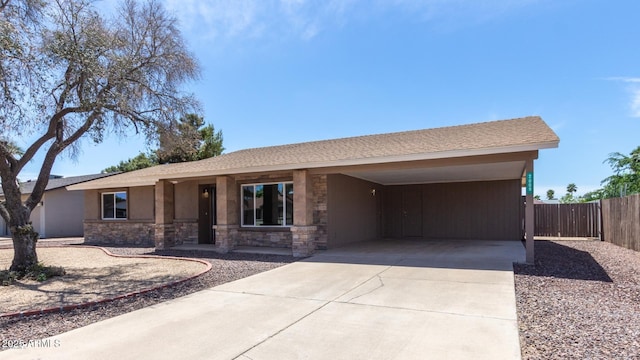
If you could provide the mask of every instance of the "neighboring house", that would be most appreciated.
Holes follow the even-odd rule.
[[[544,200],[539,200],[535,203],[538,204],[560,204],[560,200],[556,199],[548,200],[550,199],[542,199]]]
[[[527,172],[533,172],[533,163],[541,149],[558,147],[559,138],[540,117],[516,119],[440,128],[347,138],[243,150],[195,162],[162,165],[71,186],[70,190],[85,190],[85,239],[90,242],[155,244],[158,249],[181,244],[212,243],[222,252],[244,245],[292,248],[294,256],[307,256],[317,249],[331,248],[353,242],[377,239],[475,239],[522,240],[522,189]],[[533,238],[527,237],[528,257],[533,251]]]
[[[115,174],[97,174],[91,175],[68,177],[64,177],[53,175],[50,177],[41,201],[36,208],[32,209],[31,220],[35,230],[39,233],[41,238],[66,237],[74,237],[83,236],[84,200],[84,193],[81,191],[67,191],[66,186],[78,184],[88,181],[103,178]],[[23,200],[24,201],[32,191],[36,181],[27,181],[20,184]],[[10,232],[8,226],[0,216],[0,236],[10,236]],[[4,200],[4,194],[0,188],[0,201]]]

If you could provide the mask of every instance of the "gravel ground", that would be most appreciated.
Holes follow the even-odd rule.
[[[62,333],[109,318],[192,293],[200,290],[245,277],[281,266],[294,261],[293,257],[287,256],[256,254],[218,254],[213,252],[179,251],[162,251],[156,252],[152,248],[105,247],[115,254],[129,255],[136,254],[152,254],[156,255],[189,257],[202,259],[212,264],[212,270],[199,277],[182,283],[170,288],[160,289],[129,298],[122,299],[88,308],[74,310],[69,312],[40,315],[18,318],[0,318],[0,339],[25,340],[36,340]]]
[[[640,359],[640,253],[601,241],[536,241],[536,266],[515,265],[515,278],[518,318],[523,359]]]
[[[640,253],[600,241],[536,241],[536,266],[515,265],[515,278],[517,306],[523,359],[640,359]],[[86,309],[80,309],[65,313],[41,315],[23,318],[0,319],[0,339],[38,339],[58,334],[102,320],[220,284],[274,268],[295,261],[290,256],[247,254],[222,254],[199,252],[154,252],[154,248],[126,248],[110,247],[109,251],[119,254],[138,254],[151,253],[161,255],[195,257],[209,261],[213,266],[212,270],[202,276],[169,289],[164,289]]]

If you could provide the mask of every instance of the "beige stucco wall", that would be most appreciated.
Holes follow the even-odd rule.
[[[329,248],[360,241],[374,240],[380,237],[380,199],[382,186],[374,183],[343,175],[335,174],[327,176],[328,244]],[[372,189],[376,189],[376,195],[372,195]]]
[[[68,191],[63,188],[46,191],[39,205],[34,208],[31,214],[30,219],[35,230],[39,233],[41,238],[64,237],[74,237],[83,235],[83,227],[85,198],[84,191]],[[0,236],[10,236],[7,224],[0,218]],[[25,201],[29,195],[23,195],[22,200]]]
[[[187,220],[198,219],[198,211],[199,197],[198,188],[199,184],[195,181],[187,181],[185,182],[181,182],[175,185],[174,189],[175,203],[175,219]]]
[[[38,211],[32,214],[32,219],[40,218],[38,221],[40,225],[44,224],[44,233],[43,237],[71,237],[83,235],[84,199],[83,191],[70,191],[63,188],[45,192],[43,199],[43,205],[37,207]],[[40,216],[39,212],[44,212],[44,216]]]
[[[100,191],[96,190],[84,190],[84,216],[85,220],[99,220],[101,216],[100,211]]]
[[[35,231],[39,233],[40,237],[44,238],[48,237],[46,235],[45,222],[41,220],[44,213],[42,205],[37,205],[32,211],[30,217],[31,222],[33,227]],[[43,202],[46,198],[46,196],[43,196]]]
[[[128,209],[128,218],[131,220],[154,220],[154,198],[155,200],[154,186],[145,186],[143,187],[133,187],[128,189],[128,197],[127,201]]]
[[[94,190],[84,190],[84,220],[101,220],[101,194],[105,192],[112,192],[127,191],[127,200],[128,212],[127,216],[129,220],[154,220],[154,186],[142,186],[144,187],[121,188]],[[125,220],[116,220],[120,222]]]

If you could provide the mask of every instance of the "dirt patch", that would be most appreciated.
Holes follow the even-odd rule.
[[[58,307],[93,302],[128,294],[174,282],[199,274],[206,269],[207,265],[199,262],[161,258],[118,257],[109,255],[99,248],[69,246],[71,247],[44,247],[37,250],[39,260],[46,265],[63,267],[66,271],[66,275],[52,278],[43,282],[31,280],[19,280],[11,286],[0,286],[0,314]],[[1,249],[0,254],[0,268],[6,269],[10,266],[13,256],[13,249]]]

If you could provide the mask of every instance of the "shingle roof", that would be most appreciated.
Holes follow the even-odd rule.
[[[72,185],[78,184],[89,181],[103,178],[115,175],[114,173],[108,173],[106,174],[97,174],[78,176],[69,177],[53,178],[49,180],[47,185],[45,191],[61,188]],[[29,181],[20,183],[21,194],[29,194],[32,192],[36,182],[34,181]],[[4,193],[0,187],[0,197]]]
[[[159,179],[174,179],[190,177],[267,171],[383,163],[412,160],[444,158],[495,153],[536,150],[544,148],[557,147],[560,139],[539,116],[429,129],[353,137],[240,150],[204,160],[184,163],[161,165],[90,182],[79,186],[72,187],[72,189],[97,188],[150,185]]]

